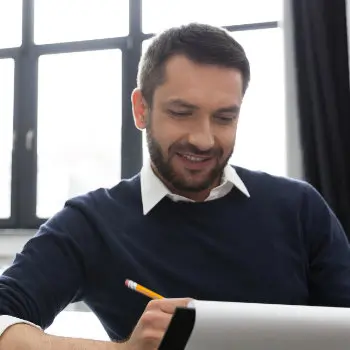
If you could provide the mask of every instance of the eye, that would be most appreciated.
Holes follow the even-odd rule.
[[[216,119],[220,122],[226,124],[232,123],[236,118],[236,115],[231,115],[233,116],[216,116]]]
[[[180,111],[182,112],[178,111],[168,110],[168,113],[172,115],[172,116],[179,117],[184,117],[189,116],[193,113],[189,111]]]

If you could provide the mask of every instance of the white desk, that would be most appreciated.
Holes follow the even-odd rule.
[[[97,317],[91,312],[66,311],[62,311],[56,318],[53,323],[45,332],[52,335],[69,337],[89,339],[98,340],[109,340],[108,336]]]

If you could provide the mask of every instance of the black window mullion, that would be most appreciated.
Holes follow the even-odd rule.
[[[17,47],[13,48],[8,48],[0,49],[0,59],[5,58],[16,58],[18,53],[19,48]]]
[[[126,37],[116,37],[114,38],[96,39],[83,41],[71,42],[49,44],[35,45],[35,51],[38,56],[48,54],[55,54],[66,53],[79,52],[100,50],[113,49],[119,48],[121,51],[126,44]]]
[[[133,176],[139,171],[142,164],[142,135],[140,131],[136,129],[134,124],[130,99],[131,94],[136,85],[138,65],[141,53],[142,41],[142,15],[141,11],[142,5],[141,0],[129,0],[129,36],[127,40],[127,47],[123,54],[123,65],[122,70],[123,74],[122,81],[122,117],[121,172],[122,178],[127,178]]]
[[[228,26],[224,26],[225,29],[231,32],[242,31],[256,30],[269,29],[277,28],[279,25],[277,21],[273,21],[273,22],[251,23],[247,24],[235,25]]]
[[[12,189],[14,190],[14,209],[16,214],[16,226],[22,228],[28,228],[35,227],[34,223],[36,203],[36,179],[37,175],[36,150],[36,115],[37,93],[37,58],[34,52],[34,0],[25,0],[23,4],[22,45],[16,62],[15,71],[15,107],[14,111],[16,143],[15,148],[14,172],[13,175],[14,185]]]

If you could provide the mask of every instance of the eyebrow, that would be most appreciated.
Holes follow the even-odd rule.
[[[194,110],[198,110],[200,108],[199,107],[184,100],[180,99],[173,99],[165,103],[166,107],[175,107],[186,108]],[[240,106],[239,106],[235,104],[230,106],[220,108],[214,112],[214,114],[221,113],[231,113],[238,114],[240,110]]]
[[[177,107],[190,109],[193,110],[197,110],[200,108],[199,107],[184,100],[180,99],[172,99],[165,104],[167,108]],[[214,114],[227,113],[231,113],[238,114],[240,110],[240,106],[239,106],[235,104],[230,106],[220,108],[212,113]]]
[[[179,107],[186,108],[194,110],[199,109],[199,107],[190,103],[187,102],[181,99],[173,99],[167,102],[166,101],[166,106],[169,107]]]
[[[240,110],[240,107],[237,105],[234,105],[230,106],[221,108],[214,112],[217,113],[233,113],[237,114]]]

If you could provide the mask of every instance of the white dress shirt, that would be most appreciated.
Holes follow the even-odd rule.
[[[195,202],[188,198],[172,193],[154,173],[149,162],[147,162],[143,167],[140,174],[141,188],[141,197],[143,205],[143,214],[147,215],[166,195],[174,201],[184,201]],[[246,187],[234,168],[228,164],[224,169],[223,176],[220,185],[212,189],[205,201],[217,199],[226,195],[231,191],[234,186],[248,197],[251,197]],[[15,317],[4,315],[0,315],[0,337],[7,328],[15,324],[22,323],[28,324],[40,328],[32,323]]]
[[[170,197],[174,201],[185,201],[194,202],[193,200],[176,194],[171,193],[169,189],[164,184],[155,174],[152,169],[149,161],[143,167],[141,171],[141,192],[143,207],[143,212],[145,216],[148,213],[166,196]],[[212,189],[205,201],[217,199],[224,196],[230,192],[234,186],[237,188],[248,197],[251,197],[246,187],[234,168],[228,164],[224,169],[223,175],[221,183],[218,187]]]

